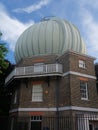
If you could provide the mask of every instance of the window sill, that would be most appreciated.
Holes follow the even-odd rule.
[[[89,100],[85,98],[81,98],[82,101],[89,101]]]
[[[82,69],[86,70],[88,68],[86,67],[79,67],[79,69]]]
[[[44,101],[34,101],[32,100],[31,102],[37,103],[41,102],[40,103]]]

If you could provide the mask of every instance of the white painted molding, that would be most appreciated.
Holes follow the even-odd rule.
[[[15,108],[17,109],[13,109],[9,111],[9,113],[18,112],[25,112],[38,111],[55,111],[58,109],[54,108]],[[84,107],[70,106],[64,106],[66,107],[61,107],[60,106],[59,111],[74,110],[82,111],[93,112],[98,112],[98,108],[92,108]]]
[[[98,108],[93,108],[83,107],[71,106],[67,106],[65,107],[61,107],[60,106],[59,111],[70,110],[76,110],[81,111],[94,112],[98,112]]]
[[[96,79],[96,76],[89,75],[77,72],[71,71],[67,71],[69,72],[63,73],[63,76],[66,76],[70,74],[83,77],[87,78]]]

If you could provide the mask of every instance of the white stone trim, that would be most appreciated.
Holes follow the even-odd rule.
[[[9,113],[18,112],[18,108],[14,109],[13,109],[9,111]]]
[[[35,77],[39,77],[52,76],[62,76],[62,74],[58,73],[55,74],[55,73],[51,74],[45,74],[33,75],[28,75],[24,76],[26,75],[20,76],[14,76],[14,79],[24,78],[29,77],[27,78],[32,77],[34,78]]]
[[[84,107],[70,106],[64,106],[66,107],[61,107],[60,106],[59,111],[72,110],[84,111],[91,112],[98,112],[98,108],[92,108]],[[54,107],[55,108],[19,108],[10,110],[9,113],[18,112],[18,111],[22,112],[35,111],[54,111],[58,110]]]
[[[23,112],[30,111],[56,111],[56,108],[16,108],[18,109],[13,109],[9,111],[10,113],[20,111],[25,111]]]
[[[70,106],[66,106],[68,107],[61,107],[60,106],[59,111],[69,110],[73,110],[84,111],[88,111],[91,112],[89,111],[94,112],[98,112],[98,108],[94,108],[84,107]]]
[[[86,77],[87,78],[96,79],[96,76],[89,75],[77,72],[71,71],[67,71],[69,72],[63,73],[63,76],[66,76],[70,74],[78,76]]]

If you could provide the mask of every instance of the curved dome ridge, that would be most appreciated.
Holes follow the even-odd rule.
[[[64,22],[64,20],[62,20],[56,17],[54,17],[49,20],[56,22],[58,24],[59,28],[61,28],[63,33],[62,34],[63,38],[61,39],[63,40],[62,43],[63,43],[62,46],[62,50],[63,50],[65,42],[66,37],[64,36],[66,36],[66,32]],[[62,53],[62,52],[61,51],[61,53]]]
[[[29,47],[28,45],[29,56],[30,56],[34,54],[33,46],[32,42],[33,43],[33,35],[32,28],[30,28],[29,31],[29,36],[27,37],[32,37],[30,40],[28,38],[29,42],[28,41]],[[30,45],[31,45],[31,46],[30,47]]]
[[[66,20],[55,17],[50,18],[46,19],[45,19],[40,22],[35,24],[31,26],[23,32],[17,41],[15,49],[15,56],[16,62],[19,62],[22,58],[26,57],[30,57],[36,55],[36,56],[40,55],[44,55],[53,54],[61,55],[68,50],[77,51],[75,52],[86,54],[86,47],[84,42],[81,36],[79,31],[76,26],[67,21]]]
[[[73,44],[72,45],[73,41],[73,37],[72,28],[70,23],[66,21],[67,24],[69,37],[68,36],[69,40],[69,44],[68,49],[70,50],[71,49],[72,50],[71,44],[72,46]]]

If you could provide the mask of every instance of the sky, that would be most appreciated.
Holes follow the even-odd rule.
[[[54,16],[62,18],[67,20],[76,25],[80,32],[86,44],[88,55],[92,56],[96,58],[96,61],[94,62],[98,62],[98,17],[98,0],[0,0],[0,30],[3,34],[1,41],[5,43],[9,51],[6,58],[12,63],[15,63],[14,56],[14,51],[16,42],[21,33],[27,28],[33,24],[38,22],[45,17],[50,16]]]

